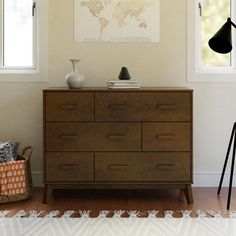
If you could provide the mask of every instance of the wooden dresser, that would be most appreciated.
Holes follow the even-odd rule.
[[[191,185],[193,180],[192,153],[192,90],[184,88],[144,88],[136,90],[114,90],[103,88],[85,88],[77,90],[59,89],[48,89],[43,91],[44,109],[43,123],[44,127],[44,195],[43,202],[47,201],[48,187],[53,188],[137,188],[141,189],[146,188],[173,187],[183,189],[189,203],[193,203]]]

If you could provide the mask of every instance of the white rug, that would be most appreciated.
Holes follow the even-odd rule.
[[[211,236],[236,236],[236,219],[186,219],[182,218],[178,219],[143,218],[66,218],[21,218],[6,218],[4,219],[0,219],[0,235],[3,236],[160,236]]]
[[[168,211],[164,213],[165,218],[157,218],[158,211],[149,211],[146,218],[139,218],[141,212],[133,211],[115,211],[112,216],[109,211],[101,211],[96,218],[91,218],[88,211],[68,211],[61,213],[58,211],[53,211],[48,213],[33,211],[26,212],[22,210],[10,217],[7,217],[9,211],[0,211],[0,235],[3,236],[160,236],[236,236],[236,212],[230,212],[227,216],[227,218],[223,218],[222,213],[211,211],[206,212],[200,211],[195,212],[189,211],[181,211],[182,218],[174,218],[173,216],[174,212]],[[70,218],[72,215],[77,216],[74,214],[78,214],[79,218]],[[128,215],[128,218],[121,217],[124,213]]]

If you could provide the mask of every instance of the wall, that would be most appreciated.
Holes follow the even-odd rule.
[[[53,84],[64,85],[64,75],[71,70],[68,59],[73,57],[82,59],[80,66],[80,70],[86,77],[86,85],[103,86],[110,78],[116,78],[121,66],[124,65],[128,67],[133,77],[141,81],[143,85],[164,86],[182,85],[185,80],[185,69],[186,63],[185,59],[186,51],[186,5],[185,0],[172,1],[170,0],[161,0],[161,42],[152,44],[146,43],[98,43],[82,44],[73,42],[73,0],[66,1],[60,0],[50,0],[50,30],[49,34],[50,42],[50,76]]]
[[[186,86],[194,89],[194,169],[196,186],[217,185],[219,176],[223,162],[232,125],[236,116],[236,109],[234,105],[236,84],[232,83],[186,83],[186,0],[161,0],[161,43],[93,43],[89,44],[73,42],[73,0],[49,0],[49,84],[26,83],[20,84],[0,84],[0,107],[1,111],[0,120],[0,140],[13,139],[20,140],[21,148],[25,145],[31,144],[34,148],[34,154],[32,160],[32,168],[35,174],[41,175],[42,168],[42,102],[41,89],[50,86],[65,86],[64,76],[72,69],[68,59],[73,58],[81,58],[79,69],[86,77],[86,86],[104,86],[107,81],[116,78],[121,66],[127,66],[133,78],[139,80],[143,86]]]

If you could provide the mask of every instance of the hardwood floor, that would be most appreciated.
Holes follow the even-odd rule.
[[[45,210],[43,211],[59,210],[63,212],[66,210],[92,210],[91,216],[95,216],[101,210],[117,210],[121,209],[126,210],[135,210],[144,211],[152,209],[158,210],[163,213],[166,210],[172,210],[176,211],[189,209],[190,210],[219,210],[227,213],[226,206],[228,188],[223,188],[220,197],[217,196],[217,188],[193,188],[194,203],[188,206],[183,192],[179,190],[168,190],[164,189],[156,190],[55,190],[49,195],[48,204],[42,204],[42,196],[43,190],[40,188],[34,188],[32,197],[28,200],[18,202],[3,204],[0,205],[0,210],[12,210],[11,215],[23,208],[26,211],[33,210]],[[236,194],[233,188],[231,202],[231,210],[236,210]]]

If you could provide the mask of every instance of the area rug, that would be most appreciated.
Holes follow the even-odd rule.
[[[46,213],[34,211],[26,212],[22,210],[10,217],[7,216],[9,212],[5,211],[0,211],[0,235],[3,236],[73,236],[156,236],[211,236],[236,236],[236,223],[235,212],[230,212],[227,216],[223,215],[219,212],[210,211],[208,212],[199,211],[194,212],[190,211],[181,211],[181,218],[173,218],[174,212],[170,211],[166,211],[163,218],[158,217],[158,211],[149,211],[145,212],[148,216],[140,218],[140,212],[136,211],[114,211],[111,215],[111,211],[102,211],[95,217],[90,217],[90,211],[67,211],[61,214],[57,211]],[[77,213],[79,217],[71,218],[76,215]],[[129,217],[121,217],[125,214]]]

